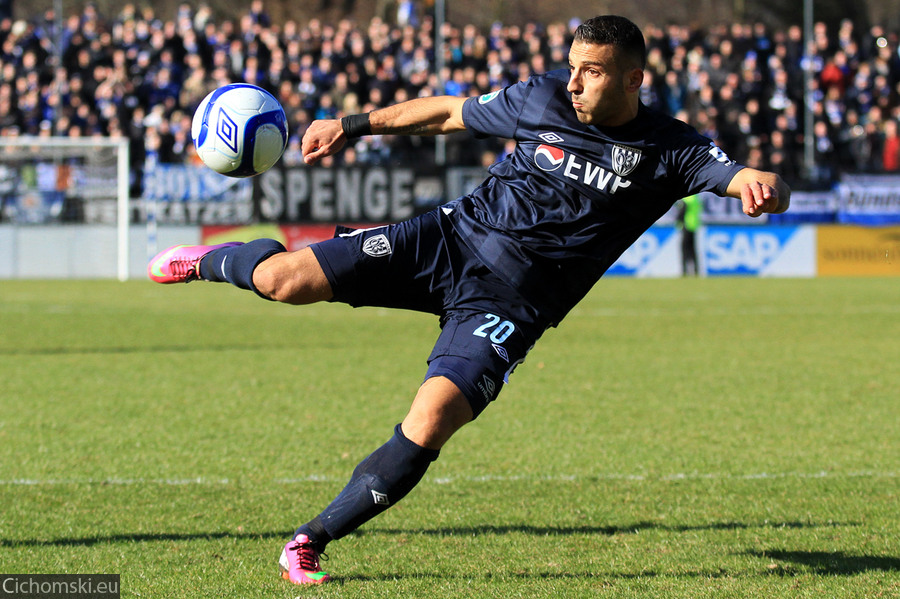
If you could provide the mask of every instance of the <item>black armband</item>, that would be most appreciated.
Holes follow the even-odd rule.
[[[341,124],[343,131],[348,139],[352,139],[372,134],[369,112],[362,114],[357,114],[346,116],[341,118]]]

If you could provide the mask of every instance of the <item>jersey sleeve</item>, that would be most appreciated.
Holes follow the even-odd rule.
[[[727,188],[733,177],[745,167],[729,158],[725,152],[710,139],[696,133],[692,135],[685,135],[682,139],[670,152],[669,160],[670,166],[677,174],[676,180],[683,182],[684,188],[679,192],[684,197],[704,191],[711,191],[721,196],[726,195]]]
[[[520,116],[532,87],[529,82],[521,82],[498,91],[467,99],[463,106],[463,120],[466,128],[478,137],[496,136],[509,139],[514,138],[518,127]]]

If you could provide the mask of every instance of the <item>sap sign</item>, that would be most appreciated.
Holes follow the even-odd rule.
[[[809,227],[796,227],[753,226],[749,227],[707,227],[703,247],[707,275],[811,276],[815,271],[814,239],[815,231]]]
[[[680,272],[680,234],[676,234],[677,229],[669,227],[652,227],[624,252],[608,271],[608,275],[631,276],[673,276]]]
[[[744,230],[733,232],[708,232],[707,241],[707,266],[711,274],[715,272],[725,274],[754,274],[760,272],[775,258],[781,253],[784,240],[774,232],[748,231]]]

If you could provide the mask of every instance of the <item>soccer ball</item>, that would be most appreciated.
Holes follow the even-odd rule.
[[[262,88],[247,83],[236,83],[220,87],[205,97],[195,112],[192,122],[191,134],[198,155],[207,166],[220,173],[234,177],[250,177],[264,172],[276,163],[286,148],[288,137],[287,120],[284,110],[276,98]]]

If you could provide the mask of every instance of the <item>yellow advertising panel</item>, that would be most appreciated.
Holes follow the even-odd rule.
[[[839,225],[839,226],[818,226],[817,243],[818,275],[823,276],[900,276],[900,227],[860,227]]]

